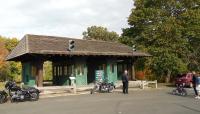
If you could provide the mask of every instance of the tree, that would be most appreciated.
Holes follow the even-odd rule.
[[[8,38],[5,40],[5,46],[8,51],[11,52],[11,51],[19,42],[20,41],[16,38],[10,38],[12,39]]]
[[[21,63],[12,61],[8,62],[5,59],[6,57],[12,49],[16,46],[19,41],[15,38],[11,38],[1,37],[0,35],[0,80],[3,80],[4,81],[8,79],[13,79],[17,81],[20,81],[21,79]]]
[[[192,43],[195,43],[194,39],[199,40],[199,29],[200,29],[199,25],[200,21],[199,19],[200,15],[199,10],[199,0],[189,0],[191,1],[185,0],[135,0],[134,4],[135,6],[132,11],[128,19],[128,23],[131,27],[123,29],[122,39],[121,37],[120,41],[130,45],[136,44],[139,49],[149,52],[153,57],[146,62],[148,67],[158,76],[163,76],[169,78],[174,75],[180,72],[186,71],[188,64],[192,61],[188,55],[193,55],[191,51],[195,52],[200,53],[195,50],[198,48],[193,48]]]
[[[45,62],[44,63],[43,67],[44,73],[43,71],[44,80],[48,80],[46,81],[52,80],[53,77],[51,76],[53,76],[52,71],[52,62],[48,61],[47,61]]]
[[[183,33],[183,37],[184,37],[189,40],[188,41],[190,45],[190,49],[191,53],[187,55],[189,56],[188,57],[190,62],[188,65],[190,70],[196,70],[200,71],[200,44],[199,46],[200,40],[200,8],[200,1],[198,0],[192,0],[186,4],[188,8],[187,9],[181,16],[180,18],[183,20],[183,24],[184,28]]]
[[[8,52],[5,47],[5,46],[3,42],[0,42],[0,80],[5,80],[7,75],[9,71],[7,69],[8,65],[6,61],[5,60],[6,55],[7,57]]]
[[[9,77],[10,77],[16,81],[21,81],[21,72],[22,68],[20,67],[22,67],[20,62],[18,62],[10,61],[9,63],[8,61],[9,67],[8,66],[9,72]],[[13,51],[11,50],[15,48],[14,47],[19,43],[19,40],[16,38],[6,38],[5,43],[5,47],[9,52]]]
[[[86,32],[85,30],[83,33],[83,39],[93,40],[97,40],[110,41],[118,41],[119,37],[119,35],[115,32],[111,31],[111,32],[107,30],[108,29],[100,26],[90,26],[92,27],[88,27]]]

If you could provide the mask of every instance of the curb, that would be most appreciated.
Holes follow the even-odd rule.
[[[41,94],[40,97],[41,99],[46,98],[60,97],[65,96],[74,96],[83,95],[90,94],[90,91],[85,91],[87,90],[83,91],[80,91],[75,94],[73,93],[55,93],[45,94]],[[137,88],[129,88],[129,91],[142,91],[157,90],[161,90],[165,88],[147,88],[143,89]],[[122,89],[116,89],[112,92],[122,92]]]
[[[63,96],[75,96],[79,95],[90,94],[89,92],[82,92],[80,93],[75,93],[77,94],[69,93],[60,93],[48,94],[44,94],[40,95],[40,97],[41,99],[46,98],[60,97]]]

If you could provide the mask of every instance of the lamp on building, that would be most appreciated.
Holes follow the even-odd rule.
[[[68,50],[70,51],[74,50],[75,46],[75,41],[73,40],[69,40],[68,45]]]
[[[132,47],[133,52],[134,51],[136,51],[136,46],[134,44]]]

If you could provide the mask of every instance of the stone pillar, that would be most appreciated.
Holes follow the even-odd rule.
[[[38,61],[36,65],[37,67],[37,77],[36,82],[37,80],[37,85],[38,87],[42,87],[43,85],[43,61]]]

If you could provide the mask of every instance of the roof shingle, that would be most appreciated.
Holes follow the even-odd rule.
[[[49,36],[39,35],[33,35],[27,34],[29,35],[25,35],[21,41],[19,43],[11,52],[7,57],[7,60],[10,60],[23,55],[26,54],[54,54],[73,55],[88,55],[86,56],[95,55],[102,55],[107,56],[105,55],[122,56],[150,56],[149,54],[141,52],[135,52],[128,46],[120,43],[114,42],[110,42],[104,41],[76,39],[64,37]],[[68,48],[68,41],[70,40],[74,40],[75,42],[75,47],[73,51],[69,51]]]

